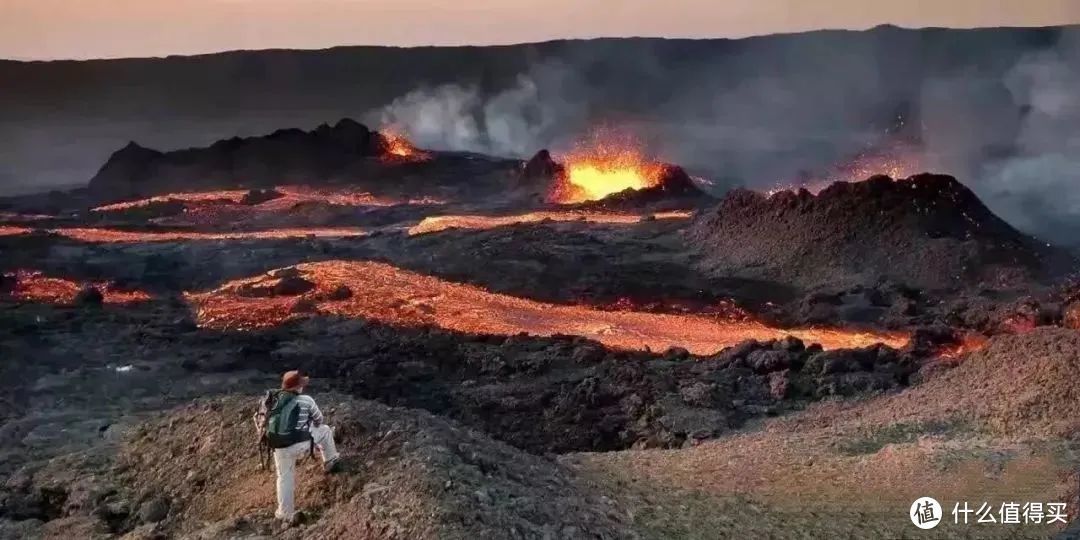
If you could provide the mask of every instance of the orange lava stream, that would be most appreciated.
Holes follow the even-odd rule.
[[[323,188],[300,185],[283,185],[272,188],[284,196],[250,206],[244,205],[234,209],[242,211],[277,211],[286,210],[299,203],[318,202],[347,206],[369,206],[382,207],[403,204],[443,204],[444,201],[428,197],[423,197],[408,199],[398,199],[377,196],[370,193],[346,189]],[[204,208],[215,208],[237,206],[250,190],[219,190],[219,191],[175,193],[99,206],[90,210],[96,212],[107,212],[148,206],[153,203],[167,202],[171,200],[186,203],[186,212],[194,212]]]
[[[11,296],[19,300],[26,301],[59,304],[71,304],[82,287],[79,283],[66,279],[46,276],[39,271],[20,270],[14,273],[15,283]],[[152,297],[144,291],[126,291],[113,289],[108,282],[96,282],[86,284],[96,288],[102,293],[103,301],[109,304],[123,304],[150,300]]]
[[[305,297],[314,302],[318,312],[374,320],[390,324],[408,326],[432,325],[455,331],[484,334],[513,335],[524,333],[545,336],[559,334],[583,336],[616,348],[663,350],[671,346],[680,346],[698,354],[709,354],[747,339],[765,340],[793,335],[809,343],[819,343],[826,348],[862,347],[881,342],[897,347],[906,343],[907,335],[823,329],[784,330],[753,321],[727,321],[696,315],[682,315],[600,310],[583,306],[549,304],[491,292],[469,285],[450,282],[380,263],[363,261],[328,261],[297,265],[297,269],[318,287]],[[272,284],[276,279],[264,275],[232,282],[209,292],[186,295],[194,306],[200,326],[221,329],[251,329],[276,325],[295,316],[292,311],[299,297],[254,298],[238,296],[238,289],[245,284]],[[335,301],[325,300],[338,285],[346,285],[356,292],[349,299]]]
[[[173,200],[188,203],[220,202],[225,201],[235,204],[239,202],[249,190],[218,190],[218,191],[173,193],[135,200],[115,203],[96,207],[91,209],[92,212],[106,212],[124,210],[135,208],[144,207],[154,203],[161,203]]]
[[[57,216],[45,214],[27,214],[7,212],[0,212],[0,220],[8,222],[30,222],[51,219],[55,218]]]
[[[61,228],[48,231],[79,241],[95,243],[167,242],[189,240],[233,240],[256,239],[277,239],[311,237],[346,237],[365,236],[367,232],[354,228],[286,228],[252,231],[208,232],[182,231],[132,231],[103,228]]]
[[[33,230],[25,227],[6,225],[0,225],[0,236],[11,236],[16,235],[29,234]]]
[[[540,211],[523,214],[504,216],[466,215],[453,215],[433,216],[425,218],[407,231],[410,236],[437,232],[452,228],[473,229],[486,229],[522,223],[535,223],[547,220],[560,222],[577,221],[606,224],[630,224],[642,222],[648,215],[574,211]],[[655,219],[686,219],[694,214],[690,211],[668,211],[651,214]]]

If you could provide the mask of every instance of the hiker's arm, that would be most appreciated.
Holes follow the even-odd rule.
[[[324,420],[323,416],[318,406],[312,398],[311,402],[311,406],[310,417],[312,425],[318,426],[323,424]]]

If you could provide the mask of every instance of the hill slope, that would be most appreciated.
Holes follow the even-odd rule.
[[[687,236],[704,251],[703,267],[714,274],[775,280],[807,287],[828,286],[874,285],[883,279],[922,289],[938,290],[970,288],[1006,289],[1040,280],[1057,272],[1069,262],[1069,257],[1020,233],[989,211],[969,189],[950,176],[922,174],[901,181],[879,176],[860,183],[837,182],[815,196],[805,190],[778,193],[771,196],[745,190],[732,191],[717,207],[697,217]]]

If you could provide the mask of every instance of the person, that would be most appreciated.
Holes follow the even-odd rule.
[[[276,484],[277,506],[274,517],[292,523],[296,517],[294,498],[296,461],[306,453],[314,453],[314,447],[318,446],[323,462],[323,471],[329,474],[339,470],[340,457],[335,444],[332,428],[326,424],[322,413],[312,397],[304,393],[310,378],[295,370],[285,373],[282,377],[280,390],[270,390],[262,401],[255,418],[263,443],[273,449],[273,459],[276,472]]]

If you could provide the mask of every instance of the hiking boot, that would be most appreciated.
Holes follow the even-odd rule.
[[[306,517],[303,511],[297,511],[291,516],[286,516],[276,512],[274,517],[286,526],[294,526],[302,524],[305,521]]]
[[[333,474],[341,471],[341,463],[340,456],[324,463],[323,468],[325,474]]]

